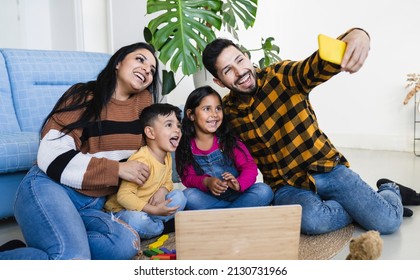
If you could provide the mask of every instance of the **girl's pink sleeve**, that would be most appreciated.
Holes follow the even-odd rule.
[[[181,181],[184,186],[188,188],[195,188],[199,189],[204,192],[208,192],[208,188],[203,184],[203,179],[210,176],[206,175],[197,175],[193,166],[189,165],[184,171],[182,176],[181,177]]]
[[[246,146],[242,142],[238,140],[238,146],[241,148],[235,148],[233,152],[235,159],[235,166],[239,173],[239,177],[238,175],[237,180],[241,187],[241,192],[243,192],[253,185],[256,181],[258,173],[258,168],[254,160]]]

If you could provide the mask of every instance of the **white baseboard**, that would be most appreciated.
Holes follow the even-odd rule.
[[[406,135],[367,135],[341,134],[337,134],[329,133],[328,136],[332,142],[336,147],[366,149],[377,150],[399,151],[404,152],[412,152],[414,148],[414,140]],[[419,146],[420,146],[420,141],[418,142]]]

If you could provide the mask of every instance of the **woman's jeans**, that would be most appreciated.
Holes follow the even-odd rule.
[[[60,184],[52,180],[35,165],[25,177],[18,188],[15,204],[15,216],[24,236],[28,247],[7,251],[0,253],[0,259],[39,259],[43,260],[52,259],[62,260],[67,259],[132,259],[140,249],[140,239],[136,231],[123,222],[113,218],[110,214],[102,211],[105,201],[105,197],[92,197],[81,194],[73,189]]]
[[[256,183],[244,192],[237,192],[230,188],[227,189],[224,193],[219,196],[215,196],[210,192],[204,192],[196,188],[188,188],[184,190],[184,193],[187,198],[187,204],[186,209],[193,210],[223,208],[253,207],[258,206],[266,206],[271,203],[274,195],[272,189],[264,183]],[[204,174],[224,180],[222,175],[225,171],[231,173],[234,177],[238,177],[238,172],[231,160],[219,150],[216,150],[207,155],[194,155],[194,159],[201,168]]]
[[[137,231],[142,239],[150,239],[163,233],[164,227],[163,223],[168,221],[173,218],[175,214],[168,216],[161,216],[151,215],[145,212],[141,211],[122,210],[122,211],[114,213],[115,217],[124,221],[128,223],[131,227]],[[169,207],[179,206],[176,212],[181,211],[185,208],[187,202],[186,198],[181,190],[175,189],[177,190],[173,190],[166,195],[166,199],[172,199],[172,201],[166,205]]]
[[[395,183],[383,184],[377,192],[361,179],[359,175],[343,165],[338,165],[331,172],[325,173],[317,173],[313,175],[317,189],[317,194],[309,190],[305,190],[290,186],[283,186],[276,191],[274,197],[274,204],[279,205],[298,204],[302,206],[302,219],[301,228],[303,233],[308,234],[318,234],[330,232],[344,227],[354,221],[367,230],[376,230],[383,234],[389,234],[394,232],[398,229],[402,222],[403,214],[403,208],[398,186]]]

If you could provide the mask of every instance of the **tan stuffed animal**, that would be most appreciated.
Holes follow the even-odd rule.
[[[379,231],[371,230],[366,232],[355,238],[352,238],[349,245],[350,252],[346,259],[347,260],[375,260],[379,258],[382,252],[383,245],[383,241],[381,237]]]

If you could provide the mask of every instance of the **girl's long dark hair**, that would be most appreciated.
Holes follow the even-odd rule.
[[[117,64],[123,60],[127,55],[139,49],[147,49],[152,53],[157,61],[154,48],[149,44],[142,42],[138,42],[121,48],[112,56],[103,70],[99,74],[96,80],[83,83],[79,83],[74,85],[62,95],[44,121],[41,130],[52,116],[58,113],[67,112],[83,109],[83,112],[78,120],[72,123],[63,126],[62,132],[66,134],[75,129],[81,128],[85,128],[94,122],[101,128],[101,124],[100,115],[102,110],[110,100],[116,88],[117,81],[116,68]],[[147,88],[152,95],[155,103],[158,98],[159,74],[158,63],[151,85]]]
[[[187,117],[187,111],[190,110],[194,113],[196,108],[200,105],[202,99],[209,95],[213,95],[218,97],[221,104],[223,104],[220,96],[211,86],[204,86],[198,88],[191,92],[187,99],[184,109],[184,112],[182,122],[182,135],[179,146],[177,148],[175,154],[177,172],[182,177],[186,167],[192,164],[196,170],[202,170],[194,160],[191,148],[191,141],[195,136],[195,130],[193,122]],[[235,147],[239,147],[237,144],[237,138],[232,132],[225,118],[224,117],[222,123],[215,133],[219,140],[219,148],[233,161],[234,158],[233,151]]]

